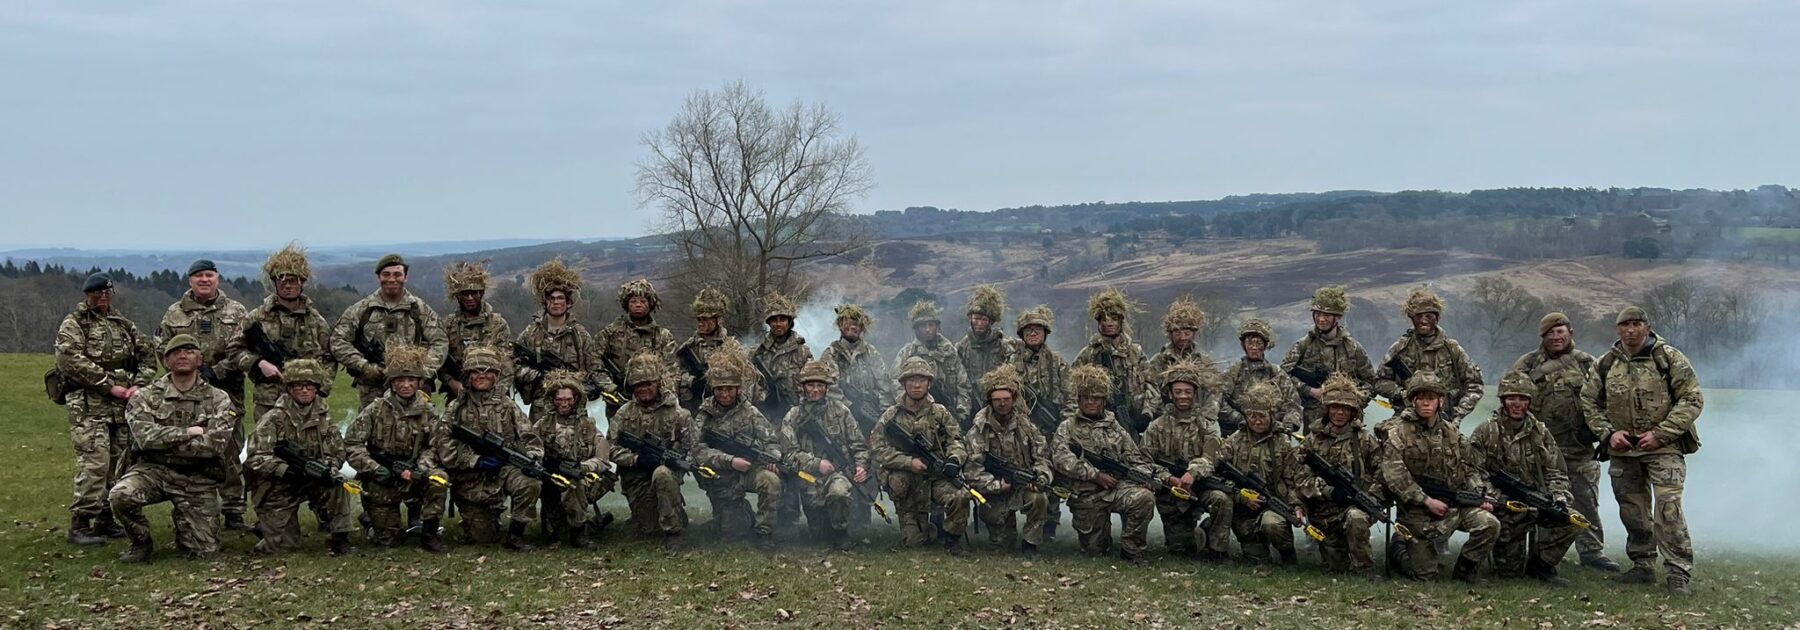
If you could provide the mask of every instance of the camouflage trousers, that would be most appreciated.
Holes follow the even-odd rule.
[[[298,550],[302,544],[302,535],[299,520],[299,509],[302,503],[307,503],[317,517],[328,520],[330,533],[351,533],[357,529],[349,493],[341,484],[312,482],[294,483],[280,479],[259,481],[253,493],[258,527],[262,538],[255,546],[256,553],[285,553]]]
[[[1534,559],[1544,565],[1553,567],[1559,564],[1570,547],[1583,531],[1574,525],[1566,524],[1556,527],[1540,527],[1534,514],[1529,512],[1521,513],[1500,510],[1498,517],[1501,527],[1493,553],[1493,560],[1497,576],[1510,578],[1526,576],[1529,561]]]
[[[1192,501],[1182,501],[1165,492],[1157,493],[1156,508],[1161,520],[1166,550],[1171,555],[1190,555],[1201,549],[1211,552],[1226,553],[1230,549],[1232,498],[1219,490],[1204,490],[1196,494]]]
[[[940,478],[922,476],[909,471],[888,471],[883,482],[896,507],[904,544],[911,546],[927,545],[937,539],[937,529],[931,521],[930,512],[935,506],[944,509],[943,531],[952,536],[963,536],[969,523],[970,497],[968,492]]]
[[[560,488],[552,484],[542,485],[543,515],[546,527],[556,526],[581,527],[594,517],[594,503],[598,501],[614,487],[616,476],[610,472],[603,472],[598,481],[590,481],[585,476],[574,480],[569,488]]]
[[[1443,518],[1434,518],[1425,506],[1408,506],[1400,510],[1396,521],[1409,529],[1416,539],[1404,546],[1406,572],[1415,579],[1426,580],[1435,578],[1441,570],[1438,545],[1443,544],[1457,531],[1467,532],[1470,536],[1461,549],[1460,558],[1477,564],[1488,558],[1498,538],[1501,524],[1494,515],[1477,507],[1458,508],[1452,506]]]
[[[225,466],[226,476],[220,488],[221,506],[221,513],[228,516],[232,515],[243,517],[247,510],[246,488],[243,463],[239,456],[245,446],[245,434],[243,422],[240,415],[233,430],[229,456],[221,458]]]
[[[1599,512],[1599,483],[1601,472],[1601,464],[1594,460],[1591,447],[1578,448],[1579,454],[1572,454],[1565,450],[1564,461],[1569,478],[1572,497],[1571,507],[1588,519],[1592,525],[1589,529],[1581,531],[1573,544],[1583,561],[1604,556],[1605,551],[1603,525]]]
[[[1616,456],[1612,459],[1609,471],[1614,493],[1627,534],[1626,551],[1634,567],[1651,567],[1660,552],[1666,569],[1671,573],[1692,576],[1694,553],[1681,502],[1685,484],[1686,468],[1684,456],[1677,454],[1667,453],[1654,455]]]
[[[418,504],[421,520],[440,519],[444,511],[449,489],[432,484],[428,481],[420,479],[409,484],[395,485],[376,483],[365,483],[361,499],[364,514],[369,517],[370,541],[376,545],[393,546],[404,541],[405,525],[401,511],[402,503]]]
[[[143,512],[144,507],[164,502],[171,502],[176,548],[192,557],[203,557],[218,551],[220,544],[219,479],[203,474],[188,474],[160,464],[141,462],[131,466],[111,489],[108,499],[119,520],[132,536],[148,539],[151,533],[150,524]]]
[[[714,479],[700,479],[699,484],[709,499],[714,523],[719,534],[729,536],[753,532],[759,535],[768,535],[774,531],[783,497],[783,481],[778,474],[762,467],[756,467],[747,472],[723,471]],[[753,493],[757,496],[757,508],[752,512],[747,495]]]
[[[1073,527],[1077,534],[1082,552],[1092,556],[1108,553],[1112,545],[1112,514],[1118,514],[1122,522],[1121,542],[1123,553],[1133,556],[1140,556],[1147,547],[1148,526],[1155,512],[1155,494],[1148,488],[1137,484],[1121,483],[1112,489],[1078,494],[1068,501]]]
[[[463,470],[450,472],[450,495],[459,513],[465,535],[472,543],[491,544],[500,540],[500,518],[510,501],[510,521],[518,523],[530,523],[536,519],[536,506],[541,490],[541,483],[512,466],[505,466],[495,472]]]
[[[71,397],[70,404],[71,441],[76,461],[71,512],[78,517],[95,517],[109,510],[107,499],[108,493],[118,480],[118,468],[128,446],[128,431],[125,425],[118,423],[119,417],[88,414],[80,405],[81,397]]]
[[[658,466],[652,471],[647,472],[640,469],[625,470],[620,476],[620,487],[629,505],[632,522],[639,533],[647,535],[660,533],[666,535],[680,534],[684,530],[687,520],[685,502],[680,489],[680,476],[665,466]]]
[[[1252,510],[1240,504],[1236,504],[1233,511],[1231,528],[1239,543],[1243,559],[1252,562],[1267,562],[1271,558],[1270,549],[1283,556],[1295,553],[1294,532],[1285,518],[1268,509]]]
[[[1311,524],[1319,529],[1327,537],[1318,544],[1323,562],[1328,571],[1366,573],[1374,568],[1370,539],[1374,518],[1360,507],[1343,505],[1327,501],[1309,501],[1307,505],[1307,515]]]
[[[988,496],[989,504],[976,507],[976,515],[987,529],[990,547],[1003,551],[1015,549],[1022,538],[1024,543],[1036,546],[1042,545],[1045,526],[1049,521],[1048,512],[1049,494],[1045,492],[1033,492],[1016,487],[1008,493]],[[1022,514],[1024,522],[1022,536],[1017,522]]]
[[[820,479],[814,484],[807,484],[799,492],[802,496],[802,505],[809,530],[815,539],[828,540],[831,533],[847,533],[850,525],[853,495],[853,484],[843,473],[836,472]]]

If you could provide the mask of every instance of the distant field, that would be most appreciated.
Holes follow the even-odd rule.
[[[1760,227],[1735,228],[1740,237],[1747,239],[1765,239],[1800,240],[1800,228]]]

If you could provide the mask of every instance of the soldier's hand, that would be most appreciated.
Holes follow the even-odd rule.
[[[201,426],[189,426],[185,432],[185,436],[190,439],[204,436],[205,432],[205,428]]]
[[[1633,446],[1629,436],[1625,431],[1615,431],[1609,439],[1609,445],[1613,450],[1622,451],[1627,451],[1631,450]]]
[[[1181,487],[1182,482],[1182,478],[1174,475],[1167,475],[1164,481],[1165,484],[1171,487]]]
[[[1484,501],[1479,507],[1483,510],[1489,512],[1493,512],[1495,507],[1493,503]]]
[[[403,470],[400,474],[400,478],[405,482],[410,483],[413,479],[413,474],[411,470]]]
[[[1099,472],[1095,479],[1095,483],[1105,489],[1110,490],[1116,487],[1118,482],[1116,478],[1104,472]]]
[[[639,461],[639,456],[635,453],[626,454],[626,462],[620,465],[621,468],[637,468]]]
[[[128,388],[127,389],[125,397],[128,401],[131,398],[136,396],[141,389],[140,387],[134,385]]]
[[[855,470],[855,474],[853,478],[854,482],[859,484],[864,483],[868,480],[868,474],[866,469],[859,465]]]
[[[747,459],[740,457],[734,457],[731,461],[731,467],[738,472],[746,472],[750,469],[752,464]]]
[[[1189,471],[1179,478],[1180,486],[1185,489],[1191,489],[1195,481],[1194,477],[1191,471]]]
[[[1309,387],[1307,391],[1310,397],[1314,399],[1319,399],[1321,396],[1321,392],[1320,388],[1313,388]]]
[[[923,460],[915,457],[911,459],[910,465],[912,472],[921,474],[927,471],[927,467]]]
[[[461,396],[464,390],[464,385],[459,379],[448,379],[446,382],[446,386],[454,396]]]
[[[1250,510],[1254,511],[1262,509],[1263,502],[1259,499],[1253,500],[1246,499],[1245,503]]]
[[[114,385],[109,390],[109,395],[122,400],[126,400],[130,398],[129,389],[123,386]]]
[[[1663,445],[1657,434],[1653,431],[1647,431],[1639,440],[1637,446],[1640,450],[1650,451],[1660,449]]]
[[[1448,505],[1438,499],[1432,498],[1428,498],[1426,502],[1426,506],[1432,515],[1440,518],[1446,515],[1448,511]]]
[[[1013,487],[1007,480],[1001,479],[999,482],[999,493],[1006,493],[1011,491]]]
[[[256,367],[265,379],[272,380],[279,379],[282,374],[281,369],[266,360],[258,360]]]
[[[821,459],[818,465],[818,469],[821,475],[829,475],[835,472],[835,467],[829,460]]]
[[[378,381],[383,377],[384,373],[383,366],[376,363],[370,362],[364,364],[360,370],[361,375],[365,381]]]

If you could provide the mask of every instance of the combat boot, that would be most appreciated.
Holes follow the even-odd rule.
[[[148,533],[140,535],[128,531],[130,542],[129,548],[120,555],[119,561],[129,563],[142,563],[148,561],[152,553],[154,543]]]
[[[569,528],[568,540],[568,544],[573,547],[585,550],[591,550],[597,547],[589,535],[587,522],[578,526]]]
[[[662,547],[665,552],[670,553],[678,553],[686,549],[687,546],[682,536],[678,533],[663,533]]]
[[[1637,565],[1615,578],[1619,582],[1625,584],[1653,584],[1655,577],[1655,572],[1651,567],[1643,565]]]
[[[944,534],[945,546],[948,553],[953,556],[962,556],[966,551],[964,540],[964,536]]]
[[[1666,585],[1669,592],[1674,595],[1683,596],[1688,596],[1692,595],[1689,576],[1682,574],[1671,572],[1666,579]]]
[[[1140,553],[1133,553],[1121,551],[1120,556],[1121,560],[1132,565],[1141,567],[1150,565],[1150,560]]]
[[[353,554],[355,550],[350,541],[350,537],[348,533],[339,532],[331,534],[328,550],[329,554],[336,557],[341,557]]]
[[[1548,585],[1559,588],[1570,586],[1571,582],[1567,579],[1560,576],[1557,567],[1543,562],[1536,558],[1532,558],[1528,563],[1525,574],[1536,578]]]
[[[1038,546],[1028,542],[1020,542],[1019,554],[1026,557],[1034,557],[1038,555],[1039,551]]]
[[[514,521],[509,524],[507,535],[503,545],[504,548],[515,551],[523,552],[532,550],[534,547],[526,542],[525,538],[527,523],[518,521]]]
[[[432,553],[444,553],[448,551],[443,541],[438,519],[428,519],[423,521],[420,539],[420,548]]]
[[[773,552],[776,548],[775,540],[772,533],[766,533],[758,532],[755,537],[754,545],[759,551],[766,552]]]
[[[69,543],[82,546],[101,545],[106,544],[106,539],[98,535],[91,527],[92,516],[72,515],[71,522],[67,534],[67,539]]]
[[[1609,557],[1601,555],[1591,557],[1582,559],[1580,565],[1586,567],[1603,572],[1614,573],[1619,573],[1623,570],[1621,566]]]
[[[1297,566],[1297,552],[1292,549],[1284,549],[1279,552],[1281,565],[1289,567]]]
[[[251,528],[247,523],[242,513],[228,513],[223,515],[223,522],[222,529],[225,531],[251,532]]]
[[[93,525],[93,530],[96,535],[111,539],[122,539],[127,537],[127,532],[117,521],[111,510],[107,509],[102,511],[95,519]]]
[[[1465,558],[1459,558],[1454,566],[1452,576],[1456,579],[1472,586],[1479,586],[1487,584],[1488,580],[1480,575],[1478,562]]]

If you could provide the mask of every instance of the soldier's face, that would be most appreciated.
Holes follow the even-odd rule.
[[[807,401],[818,401],[824,399],[828,390],[828,385],[820,381],[805,381],[801,386],[803,395]]]
[[[403,376],[390,379],[390,389],[399,397],[403,399],[410,399],[415,396],[418,390],[420,382],[419,378],[408,376]]]
[[[1339,322],[1341,317],[1340,315],[1332,314],[1319,311],[1312,311],[1312,318],[1316,330],[1321,333],[1327,333],[1335,329]]]
[[[719,325],[719,317],[706,316],[708,317],[696,317],[696,334],[702,336],[709,336],[717,332]]]
[[[391,265],[380,270],[377,274],[380,287],[382,292],[391,296],[399,294],[404,288],[407,282],[408,275],[405,265]]]
[[[1327,419],[1330,425],[1335,428],[1341,429],[1347,426],[1353,418],[1354,412],[1351,408],[1340,405],[1331,405],[1327,407]]]
[[[189,286],[195,297],[203,301],[213,299],[218,294],[219,280],[219,275],[216,271],[204,270],[189,276],[188,281]]]
[[[905,392],[908,397],[914,400],[920,400],[926,397],[929,391],[931,380],[929,377],[921,376],[911,376],[903,379],[902,384]]]
[[[463,291],[456,294],[456,300],[462,312],[473,314],[480,311],[484,294],[484,291]]]
[[[1436,418],[1441,408],[1443,397],[1434,392],[1421,392],[1414,396],[1410,403],[1418,416],[1425,419],[1431,419]]]
[[[1546,349],[1550,351],[1559,353],[1567,351],[1572,345],[1573,335],[1572,329],[1565,325],[1558,325],[1545,333],[1543,338]]]
[[[184,347],[175,350],[165,355],[164,361],[169,371],[183,376],[194,373],[201,366],[201,356],[198,348]]]
[[[1041,347],[1044,343],[1047,337],[1047,330],[1042,326],[1036,325],[1032,325],[1025,328],[1021,336],[1029,347],[1036,348]]]
[[[641,403],[649,403],[657,399],[660,395],[660,384],[656,381],[648,381],[634,385],[632,389],[634,398]]]
[[[305,281],[298,276],[290,275],[286,275],[276,280],[276,292],[279,299],[286,300],[294,300],[299,298],[304,289]]]
[[[1197,331],[1193,329],[1183,328],[1169,332],[1169,336],[1171,342],[1176,346],[1182,348],[1187,348],[1191,347],[1196,336]]]
[[[1098,418],[1104,415],[1107,399],[1104,397],[1087,396],[1089,397],[1081,397],[1078,403],[1080,411],[1083,415],[1092,418]]]
[[[998,418],[1007,418],[1011,416],[1017,401],[1013,392],[1005,389],[996,389],[988,394],[990,406]]]
[[[287,392],[290,398],[296,403],[302,406],[311,405],[317,398],[318,390],[318,386],[311,383],[300,382],[287,385]]]
[[[1523,396],[1511,395],[1502,398],[1502,402],[1506,415],[1513,420],[1519,420],[1525,418],[1529,410],[1531,399]]]
[[[114,289],[104,289],[104,290],[89,292],[84,294],[87,304],[90,309],[103,311],[111,309],[114,295]]]
[[[572,413],[575,407],[576,401],[576,393],[566,387],[557,390],[553,398],[553,403],[558,414],[567,415]]]
[[[1177,410],[1184,412],[1191,410],[1194,406],[1197,395],[1197,391],[1194,385],[1184,382],[1177,382],[1170,385],[1170,396]]]
[[[858,340],[863,333],[863,328],[860,323],[852,319],[844,318],[837,320],[836,324],[842,338],[849,340]]]
[[[918,341],[926,341],[935,338],[939,332],[939,323],[934,321],[927,321],[918,323],[914,325],[915,336]]]
[[[1114,337],[1120,334],[1122,327],[1122,320],[1113,318],[1104,318],[1097,320],[1101,336]]]
[[[1414,333],[1422,335],[1430,335],[1436,332],[1440,314],[1431,312],[1424,312],[1410,317],[1413,327]]]
[[[992,327],[993,320],[986,315],[982,314],[970,314],[969,319],[971,330],[978,335],[986,335]]]
[[[648,317],[651,311],[649,299],[642,297],[631,297],[627,303],[627,310],[631,318],[636,319],[643,319]]]
[[[1240,340],[1240,344],[1246,357],[1252,360],[1260,361],[1264,359],[1265,354],[1267,347],[1267,342],[1259,335],[1249,335]]]
[[[498,373],[490,370],[478,370],[468,373],[470,385],[474,390],[482,392],[491,391],[496,385],[498,378]]]
[[[1271,414],[1265,411],[1252,411],[1247,414],[1246,424],[1250,431],[1257,434],[1263,434],[1268,432],[1271,426]]]
[[[767,319],[767,323],[771,336],[784,337],[791,331],[793,322],[792,319],[784,316],[778,316]]]
[[[1620,340],[1627,346],[1636,347],[1641,347],[1646,340],[1650,329],[1646,322],[1639,320],[1631,320],[1616,326]]]
[[[568,313],[570,306],[570,301],[567,294],[561,291],[553,291],[545,302],[545,308],[547,313],[553,317],[562,317]]]
[[[714,402],[721,407],[729,408],[735,406],[738,402],[740,390],[738,386],[721,385],[717,385],[712,388]]]

